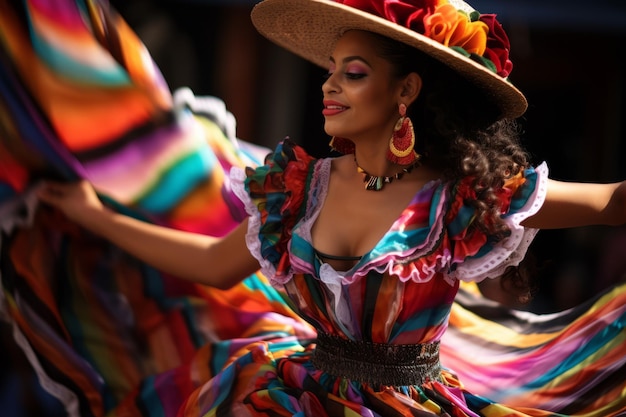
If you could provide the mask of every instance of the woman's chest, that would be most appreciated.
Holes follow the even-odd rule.
[[[403,184],[380,191],[367,191],[361,185],[331,178],[329,182],[323,199],[319,199],[318,206],[309,222],[310,226],[311,241],[315,249],[322,253],[337,257],[359,257],[371,251],[385,236],[390,230],[402,226],[397,223],[402,220],[404,214],[412,208],[412,202],[424,185],[418,182]],[[428,207],[424,206],[422,220],[422,224],[413,226],[427,226],[428,220]]]
[[[387,232],[398,217],[404,207],[388,207],[378,202],[346,199],[327,199],[316,218],[311,223],[311,241],[315,249],[322,253],[337,257],[360,257],[372,250]]]

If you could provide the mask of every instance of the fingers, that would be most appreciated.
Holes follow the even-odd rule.
[[[104,208],[95,191],[89,182],[85,180],[69,183],[65,183],[54,181],[47,181],[41,184],[36,194],[41,202],[60,211],[69,219],[81,225],[86,226],[95,212]]]
[[[83,189],[88,186],[87,182],[83,180],[71,183],[63,183],[55,181],[47,181],[41,184],[41,185],[37,191],[38,198],[42,201],[53,205],[57,205],[61,202],[76,194]]]
[[[61,198],[67,194],[67,185],[62,183],[52,182],[43,182],[37,191],[37,195],[42,201],[49,202],[55,201]]]

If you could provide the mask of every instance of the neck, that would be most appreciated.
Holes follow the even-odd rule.
[[[419,160],[417,160],[413,163],[407,166],[401,167],[397,165],[393,164],[397,167],[395,172],[390,175],[376,175],[369,172],[360,165],[355,154],[354,160],[356,167],[356,171],[362,176],[362,180],[365,184],[365,189],[371,191],[381,191],[386,185],[391,183],[395,180],[401,180],[405,175],[410,173],[415,167],[419,166]]]
[[[372,175],[381,176],[386,176],[393,175],[397,172],[402,169],[402,167],[393,163],[385,158],[387,145],[385,142],[384,146],[370,147],[357,147],[354,156],[355,160],[360,167]]]

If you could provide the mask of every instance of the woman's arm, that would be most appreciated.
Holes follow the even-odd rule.
[[[41,200],[61,210],[69,218],[89,230],[105,238],[129,253],[156,268],[180,278],[224,289],[229,288],[257,270],[259,266],[258,262],[250,253],[245,244],[245,237],[247,230],[247,219],[223,239],[163,227],[148,223],[114,212],[102,204],[90,184],[85,180],[72,184],[46,183],[37,194]]]
[[[527,227],[543,229],[552,229],[594,225],[620,225],[626,223],[626,182],[605,184],[562,182],[549,179],[547,187],[547,193],[545,201],[539,212],[525,220],[522,224]]]

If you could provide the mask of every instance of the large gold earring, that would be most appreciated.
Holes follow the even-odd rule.
[[[331,141],[330,141],[329,145],[331,149],[335,151],[345,155],[350,154],[355,154],[355,147],[354,143],[350,140],[345,138],[339,137],[332,137]]]
[[[390,140],[386,158],[392,162],[401,165],[408,165],[413,163],[420,158],[420,155],[416,153],[414,149],[415,143],[415,135],[412,122],[406,114],[407,109],[406,105],[402,103],[399,106],[400,117],[396,123]]]

